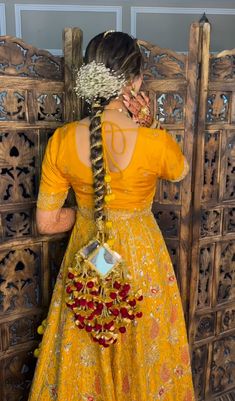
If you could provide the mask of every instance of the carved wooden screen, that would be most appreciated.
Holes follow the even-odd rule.
[[[153,211],[167,244],[174,266],[181,292],[185,312],[187,312],[187,305],[189,285],[189,277],[190,273],[189,258],[190,241],[191,193],[192,170],[195,109],[197,82],[199,43],[199,23],[194,23],[191,27],[190,31],[189,50],[188,54],[180,54],[167,49],[160,48],[143,41],[140,41],[141,48],[144,56],[144,87],[149,93],[154,109],[154,113],[159,120],[162,126],[171,132],[179,143],[185,154],[190,165],[190,172],[182,183],[172,183],[164,181],[160,182],[153,206]]]
[[[66,241],[65,236],[39,236],[36,231],[34,219],[34,208],[37,194],[40,172],[40,165],[48,138],[57,126],[65,120],[78,116],[78,105],[71,96],[71,67],[74,62],[78,63],[81,52],[80,43],[74,42],[74,31],[80,40],[79,30],[67,29],[65,33],[65,74],[64,70],[64,59],[52,56],[50,53],[36,49],[15,38],[4,36],[0,38],[0,232],[0,392],[0,401],[26,401],[35,362],[32,352],[38,342],[36,331],[38,323],[45,314],[56,275],[62,259]]]
[[[231,401],[235,399],[233,391],[235,376],[234,334],[235,330],[234,255],[234,184],[235,84],[234,67],[235,51],[225,52],[218,55],[209,56],[209,25],[195,23],[190,27],[189,54],[180,54],[140,41],[145,60],[144,88],[149,92],[155,113],[159,118],[162,126],[171,131],[184,151],[190,164],[190,173],[182,183],[161,182],[154,201],[153,210],[167,243],[175,268],[187,318],[189,294],[190,298],[189,320],[190,340],[194,353],[193,370],[198,401],[204,400]],[[79,105],[72,93],[73,82],[72,71],[81,61],[81,32],[77,29],[65,29],[65,59],[52,56],[47,52],[36,49],[15,38],[1,37],[0,44],[0,256],[0,401],[26,401],[34,362],[32,351],[37,344],[36,327],[47,308],[54,282],[66,244],[66,236],[38,236],[35,228],[34,209],[38,186],[41,160],[48,138],[57,126],[68,120],[79,118]],[[191,287],[189,282],[192,270]]]
[[[235,50],[225,51],[215,55],[210,55],[209,51],[210,35],[210,25],[206,22],[201,28],[201,72],[198,113],[198,127],[195,142],[197,153],[195,164],[193,227],[192,269],[190,318],[190,340],[194,350],[193,371],[198,401],[203,400],[230,401],[235,400],[235,233],[235,83]]]

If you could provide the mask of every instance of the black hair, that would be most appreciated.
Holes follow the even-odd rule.
[[[101,33],[94,37],[89,43],[86,50],[84,60],[85,64],[92,62],[102,63],[116,74],[124,77],[126,82],[130,81],[141,75],[142,67],[142,55],[136,39],[125,33],[121,32],[108,32]],[[90,121],[90,157],[93,176],[94,198],[94,217],[97,224],[101,221],[105,220],[104,206],[105,186],[104,178],[105,174],[104,158],[103,151],[101,125],[101,118],[104,108],[115,96],[108,99],[98,98],[91,106],[89,111]]]

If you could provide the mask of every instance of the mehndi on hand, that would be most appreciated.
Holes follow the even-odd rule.
[[[156,127],[156,121],[155,121],[151,112],[150,105],[150,101],[148,97],[145,93],[141,91],[137,95],[136,93],[128,94],[123,94],[123,102],[128,111],[131,113],[133,121],[138,125],[141,126],[149,127],[154,128]]]

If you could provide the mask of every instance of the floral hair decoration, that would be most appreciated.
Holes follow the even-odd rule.
[[[118,96],[121,92],[124,85],[126,81],[124,75],[116,75],[114,71],[107,67],[102,63],[97,63],[93,61],[87,64],[83,64],[78,71],[76,78],[76,84],[74,89],[77,96],[82,98],[91,104],[98,98],[103,98],[107,100],[114,96]]]

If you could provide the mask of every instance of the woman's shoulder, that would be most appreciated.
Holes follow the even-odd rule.
[[[56,131],[58,130],[59,131],[61,135],[65,135],[70,133],[76,130],[77,126],[85,126],[89,127],[89,125],[88,118],[83,118],[85,119],[73,121],[71,122],[67,122],[62,125],[63,126],[58,127]]]
[[[89,128],[89,119],[87,118],[85,118],[81,120],[78,120],[66,123],[58,127],[57,128],[53,135],[55,141],[56,137],[58,140],[63,141],[68,139],[72,136],[73,136],[78,127],[85,127]]]
[[[140,127],[139,129],[142,137],[146,140],[147,140],[151,143],[157,143],[155,142],[162,143],[160,142],[164,143],[165,142],[166,134],[166,130],[165,130],[161,128],[156,128]]]

